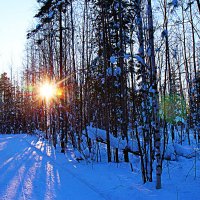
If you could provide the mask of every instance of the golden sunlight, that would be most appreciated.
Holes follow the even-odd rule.
[[[41,97],[47,99],[45,100],[49,100],[54,97],[55,97],[56,93],[56,85],[46,82],[47,83],[42,84],[39,89],[39,93]]]

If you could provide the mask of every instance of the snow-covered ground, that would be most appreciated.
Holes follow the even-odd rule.
[[[142,200],[156,200],[160,199],[175,200],[195,200],[200,199],[200,162],[198,156],[188,159],[183,157],[179,157],[178,161],[166,161],[163,166],[163,177],[162,175],[163,186],[161,190],[155,190],[155,182],[152,183],[142,184],[139,166],[139,162],[137,165],[137,157],[133,163],[134,172],[131,172],[130,164],[121,163],[117,164],[113,163],[93,163],[84,161],[78,162],[74,159],[73,151],[68,149],[65,155],[60,153],[60,149],[54,150],[51,144],[34,136],[20,135],[0,135],[0,200],[77,200],[96,200],[100,199],[123,200],[129,199]]]

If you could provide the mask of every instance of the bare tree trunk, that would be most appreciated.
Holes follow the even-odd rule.
[[[148,21],[149,27],[148,25],[149,35],[149,47],[151,50],[151,61],[152,81],[152,88],[153,88],[155,92],[154,91],[152,95],[153,99],[153,114],[151,122],[153,131],[154,131],[155,148],[156,162],[157,160],[156,167],[156,189],[160,189],[161,187],[161,182],[162,166],[162,162],[160,148],[160,143],[161,137],[160,139],[159,124],[158,114],[159,112],[159,107],[157,93],[158,95],[157,80],[157,68],[155,63],[154,44],[154,40],[153,23],[152,8],[151,4],[151,0],[148,0]]]
[[[103,51],[104,69],[105,87],[105,119],[106,136],[107,146],[107,154],[108,162],[111,162],[111,150],[110,141],[109,124],[108,101],[108,95],[109,97],[108,90],[107,72],[108,63],[107,52],[108,51],[107,46],[107,31],[106,20],[105,16],[106,16],[104,5],[103,4],[102,12],[102,16],[103,34]]]
[[[135,2],[135,6],[136,18],[138,30],[138,35],[137,33],[139,45],[138,53],[141,58],[144,59],[144,37],[143,24],[143,20],[141,15],[142,9],[141,10],[142,3],[140,0],[136,0]],[[147,180],[145,165],[146,149],[145,132],[143,129],[143,138],[144,142],[143,147],[139,146],[140,154],[141,163],[141,167],[143,182],[145,183]],[[146,71],[145,66],[141,63],[140,62],[140,67],[142,78],[142,88],[145,89],[146,87]],[[146,109],[146,100],[147,100],[145,92],[143,92],[142,97],[142,104],[144,105],[142,109],[142,114],[143,112],[145,116],[147,114]],[[137,126],[136,129],[136,137],[138,142],[140,142],[140,136],[137,131]],[[142,150],[143,149],[145,150]]]
[[[186,76],[185,74],[186,78],[187,88],[188,93],[189,105],[190,110],[191,110],[193,102],[192,103],[191,92],[191,86],[189,70],[187,54],[186,41],[186,37],[185,20],[184,11],[183,2],[181,6],[182,12],[182,20],[183,36],[183,46],[184,62],[185,70]],[[190,144],[189,128],[190,128],[192,124],[191,111],[189,114],[189,125],[187,125],[188,142]]]
[[[62,5],[60,5],[59,10],[59,65],[60,69],[59,71],[60,75],[59,77],[61,82],[60,87],[63,88],[63,81],[62,83],[63,77],[63,35],[62,18]],[[61,100],[61,107],[59,108],[60,110],[60,115],[59,117],[60,123],[61,139],[60,137],[61,143],[60,142],[61,147],[61,152],[64,153],[65,153],[65,149],[64,134],[64,120],[63,111],[64,103],[62,97]]]
[[[121,70],[121,98],[122,116],[122,135],[126,140],[128,145],[128,137],[127,128],[128,124],[127,109],[127,102],[126,98],[127,94],[127,89],[126,70],[124,64],[124,59],[123,57],[124,53],[124,49],[123,44],[124,46],[123,33],[122,15],[122,4],[121,0],[119,2],[119,12],[120,28],[119,33],[120,51],[119,63]],[[124,158],[125,162],[129,162],[128,152],[125,148],[124,153]]]
[[[189,4],[190,12],[190,20],[192,32],[192,43],[193,43],[192,47],[193,53],[192,51],[193,56],[191,57],[193,57],[193,61],[194,71],[195,82],[193,88],[194,86],[196,90],[198,86],[197,77],[197,71],[196,54],[196,49],[195,36],[194,23],[192,11],[192,6],[193,5]],[[197,96],[197,100],[194,106],[195,106],[194,114],[196,115],[195,117],[196,119],[194,120],[195,126],[194,128],[196,129],[197,124],[199,121],[199,114],[198,110],[200,105],[200,97],[198,94]],[[199,0],[198,0],[198,5],[200,9],[200,5]],[[197,131],[199,130],[194,130]],[[196,135],[195,136],[196,138]]]

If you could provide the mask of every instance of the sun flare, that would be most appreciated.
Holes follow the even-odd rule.
[[[46,82],[47,83],[42,84],[39,89],[39,93],[41,97],[47,99],[45,100],[49,100],[53,98],[56,94],[56,86],[50,83]]]

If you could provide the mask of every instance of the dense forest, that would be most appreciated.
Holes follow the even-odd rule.
[[[155,1],[147,0],[38,0],[38,10],[34,17],[37,25],[27,32],[26,56],[24,56],[22,78],[16,81],[9,78],[5,72],[0,78],[0,133],[28,133],[33,134],[39,131],[43,132],[45,136],[54,146],[61,145],[63,153],[69,143],[81,153],[83,159],[92,159],[96,161],[101,161],[102,146],[105,147],[108,162],[129,162],[129,156],[133,154],[140,157],[142,179],[144,183],[153,181],[153,172],[156,173],[156,189],[161,188],[162,163],[164,159],[173,159],[165,154],[169,144],[176,143],[181,145],[185,143],[200,143],[200,0],[159,0]],[[53,96],[42,96],[40,88],[45,84],[51,85],[55,90]]]

